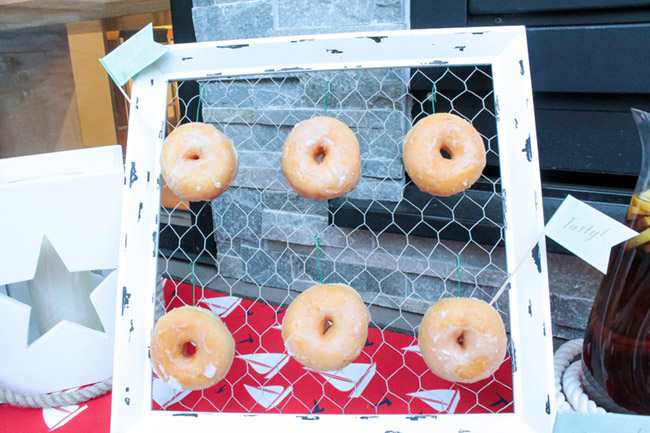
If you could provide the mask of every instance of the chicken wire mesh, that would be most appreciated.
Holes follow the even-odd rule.
[[[423,365],[417,346],[418,324],[429,305],[442,297],[461,296],[490,300],[506,278],[503,215],[491,70],[489,66],[346,70],[216,79],[170,83],[167,133],[182,123],[202,120],[215,125],[233,141],[240,157],[239,173],[230,189],[210,203],[169,203],[161,209],[159,273],[167,290],[158,304],[168,310],[182,305],[197,304],[219,312],[236,340],[235,368],[214,388],[193,392],[168,390],[154,377],[154,408],[187,411],[233,412],[381,414],[490,413],[513,411],[510,356],[492,378],[470,385],[437,380]],[[370,333],[363,354],[346,370],[324,374],[301,367],[285,353],[281,336],[282,313],[299,292],[318,283],[345,283],[358,290],[371,312]],[[404,172],[401,151],[404,135],[420,118],[433,112],[449,112],[465,118],[477,128],[486,145],[488,165],[480,179],[471,189],[447,198],[421,193]],[[280,156],[283,142],[295,123],[319,115],[333,116],[348,125],[359,139],[363,174],[356,189],[342,198],[325,201],[303,198],[293,191],[282,175]],[[495,305],[508,327],[508,297],[502,296]],[[187,88],[198,84],[198,94],[187,98]]]

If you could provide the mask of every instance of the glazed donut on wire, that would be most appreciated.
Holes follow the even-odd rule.
[[[433,373],[450,382],[473,383],[491,376],[499,367],[504,360],[507,340],[505,328],[502,318],[494,308],[482,300],[470,298],[443,298],[432,305],[425,314],[419,328],[418,343],[426,364]]]
[[[333,371],[342,369],[358,357],[365,345],[367,338],[370,313],[357,291],[345,284],[322,284],[311,287],[297,296],[286,310],[282,326],[282,334],[288,353],[297,361],[306,367],[321,371]]]
[[[404,144],[403,157],[405,169],[418,188],[424,192],[438,196],[449,196],[465,190],[471,186],[479,179],[486,164],[486,152],[481,136],[471,124],[460,117],[449,113],[439,113],[430,115],[422,119],[407,133]]]
[[[353,132],[345,124],[338,120],[330,117],[316,117],[299,123],[293,128],[285,141],[282,151],[282,166],[283,172],[289,184],[296,192],[305,197],[325,200],[343,196],[354,189],[360,178],[361,172],[359,144]]]
[[[187,306],[174,309],[162,316],[155,325],[152,336],[150,354],[154,372],[162,379],[175,389],[192,390],[198,390],[211,387],[223,379],[229,371],[234,358],[234,351],[235,343],[233,337],[219,317],[209,310],[193,306]]]
[[[239,164],[237,152],[230,139],[212,125],[198,122],[181,125],[168,135],[163,144],[161,158],[162,175],[170,189],[181,198],[191,201],[208,201],[213,200],[229,188],[237,173]]]

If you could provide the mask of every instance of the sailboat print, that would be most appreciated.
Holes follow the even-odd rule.
[[[243,359],[249,365],[259,374],[265,374],[265,379],[270,379],[276,375],[289,360],[290,356],[285,353],[258,353],[260,354],[237,355],[237,358]]]
[[[324,379],[331,384],[338,390],[344,392],[352,391],[349,398],[354,398],[360,396],[370,381],[374,377],[376,370],[376,364],[353,363],[340,370],[329,372],[318,372]]]
[[[281,386],[261,386],[257,387],[244,384],[246,389],[253,399],[267,410],[271,409],[277,405],[294,390],[291,386],[284,388]]]
[[[227,317],[236,307],[240,305],[242,299],[238,297],[230,296],[224,296],[226,297],[205,298],[200,301],[208,306],[208,308],[218,315],[223,318]]]
[[[407,352],[414,352],[420,355],[421,355],[421,352],[418,344],[416,342],[416,344],[406,347],[404,347],[401,349]]]
[[[152,386],[152,397],[154,401],[164,409],[180,401],[192,391],[186,390],[178,390],[172,387],[166,382],[158,377],[154,376]]]
[[[65,425],[75,417],[88,408],[87,405],[80,406],[78,405],[70,405],[66,406],[60,407],[43,408],[42,415],[45,423],[49,429],[48,431],[53,431]]]
[[[453,414],[460,399],[460,394],[458,390],[450,389],[437,389],[433,390],[426,390],[406,394],[415,397],[421,400],[434,409],[440,412],[446,412],[450,414]]]

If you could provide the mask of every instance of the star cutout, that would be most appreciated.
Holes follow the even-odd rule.
[[[31,311],[28,334],[28,344],[31,344],[46,333],[61,321],[66,320],[102,332],[104,329],[95,308],[90,299],[90,295],[100,281],[89,271],[70,272],[56,250],[47,237],[43,237],[37,267],[33,279],[25,282],[28,291],[25,295],[29,300]]]

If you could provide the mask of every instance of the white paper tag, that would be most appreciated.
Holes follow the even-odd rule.
[[[569,194],[547,224],[545,228],[545,234],[550,238],[605,274],[607,270],[610,252],[612,247],[637,235],[638,233],[570,195]]]

